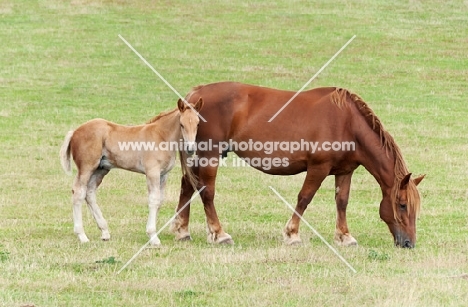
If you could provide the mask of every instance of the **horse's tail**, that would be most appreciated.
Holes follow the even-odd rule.
[[[70,142],[72,137],[74,133],[74,131],[69,131],[66,135],[63,143],[60,150],[59,157],[60,155],[60,160],[63,170],[69,175],[71,175],[71,167],[70,158],[71,154],[70,147]]]
[[[192,169],[188,164],[188,157],[186,153],[182,150],[179,153],[181,162],[182,174],[193,188],[195,190],[197,190],[198,179],[196,175],[194,173]]]

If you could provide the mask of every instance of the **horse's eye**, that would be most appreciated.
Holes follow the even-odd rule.
[[[180,125],[181,129],[184,129],[184,126],[182,124]]]
[[[400,210],[406,210],[407,206],[406,204],[399,204],[400,208]]]

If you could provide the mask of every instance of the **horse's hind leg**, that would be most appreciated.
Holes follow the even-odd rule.
[[[340,246],[350,246],[357,245],[357,242],[355,238],[353,238],[349,232],[346,219],[346,210],[348,203],[350,189],[351,179],[353,172],[345,175],[335,175],[335,196],[337,212],[336,227],[334,239],[336,244]]]
[[[322,182],[328,174],[329,170],[323,167],[319,168],[310,168],[307,170],[307,174],[301,190],[298,196],[298,201],[294,212],[291,218],[287,223],[283,232],[284,241],[288,245],[300,244],[301,240],[299,234],[300,215],[302,216],[308,205],[311,201],[316,192],[319,188]]]
[[[75,179],[72,190],[73,195],[72,196],[73,211],[74,231],[77,235],[81,243],[90,242],[84,231],[82,217],[82,204],[86,197],[87,191],[87,187],[89,180],[91,176],[91,171],[83,171],[79,169],[78,173]]]
[[[96,191],[102,181],[104,177],[110,170],[104,169],[96,169],[93,173],[89,181],[87,186],[86,199],[88,206],[96,222],[98,227],[101,231],[101,239],[105,241],[110,240],[110,233],[109,233],[107,221],[105,220],[99,207],[97,204],[96,195]]]

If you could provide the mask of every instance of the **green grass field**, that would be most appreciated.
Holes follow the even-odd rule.
[[[466,306],[468,299],[468,172],[467,101],[468,59],[468,1],[303,1],[246,2],[100,0],[42,1],[2,0],[0,8],[0,306],[454,306]],[[71,198],[72,177],[63,174],[57,153],[67,131],[96,116],[124,124],[140,124],[162,111],[176,107],[177,96],[117,37],[120,33],[184,96],[194,85],[230,80],[296,91],[355,33],[357,39],[309,86],[342,86],[359,94],[371,106],[398,143],[413,174],[428,174],[420,186],[423,201],[415,250],[396,249],[386,225],[379,218],[380,189],[374,178],[361,167],[354,175],[347,222],[359,244],[357,248],[337,248],[358,272],[353,274],[305,225],[301,226],[303,245],[298,247],[283,246],[281,231],[292,212],[267,188],[273,185],[289,202],[294,203],[304,176],[272,177],[249,168],[223,168],[219,170],[216,199],[217,210],[224,227],[237,243],[232,246],[212,246],[206,242],[204,209],[199,199],[192,204],[191,233],[194,241],[179,243],[166,228],[160,235],[163,248],[146,250],[118,276],[117,272],[147,240],[145,228],[148,211],[145,176],[115,169],[106,177],[98,193],[98,201],[111,229],[111,241],[103,242],[92,218],[84,204],[84,225],[91,242],[81,245],[73,232]],[[326,179],[304,216],[330,243],[333,239],[335,216],[333,177]],[[162,226],[173,214],[179,193],[180,170],[179,165],[171,173],[158,225]]]

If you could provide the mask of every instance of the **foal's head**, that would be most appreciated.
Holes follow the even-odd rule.
[[[196,137],[199,121],[198,113],[201,109],[203,105],[203,101],[201,97],[196,103],[190,105],[180,99],[178,101],[178,108],[180,112],[180,127],[182,135],[184,142],[184,149],[188,155],[193,155],[196,149],[196,142],[195,144]]]
[[[381,218],[386,222],[394,238],[394,245],[405,248],[412,248],[415,246],[416,238],[416,219],[419,212],[420,204],[420,197],[416,186],[421,182],[424,177],[424,175],[411,180],[411,173],[409,173],[399,182],[398,191],[395,188],[396,194],[393,198],[394,206],[381,206],[380,211]]]

